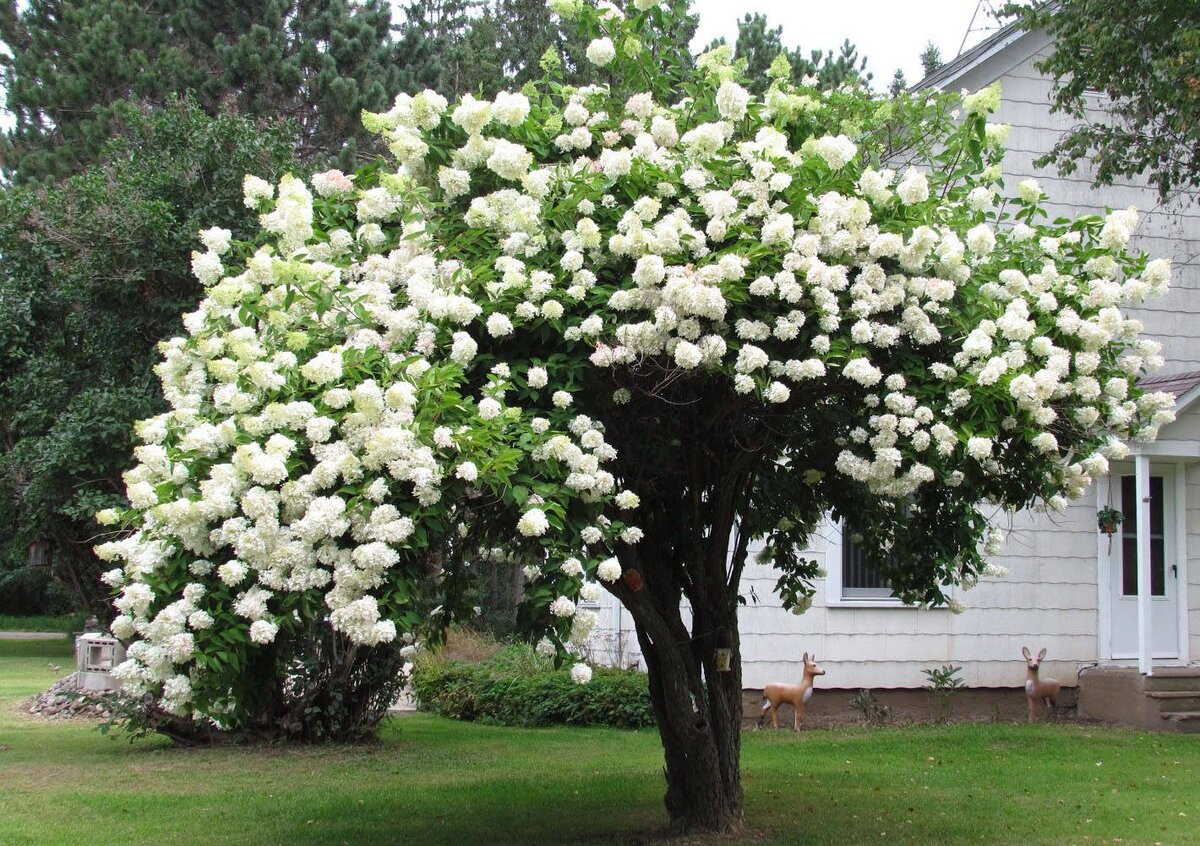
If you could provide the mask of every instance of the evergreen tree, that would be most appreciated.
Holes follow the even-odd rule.
[[[783,54],[790,64],[792,81],[797,84],[816,84],[825,89],[831,89],[853,80],[867,84],[873,75],[865,70],[867,60],[858,56],[857,49],[848,39],[843,42],[835,56],[833,51],[811,50],[806,56],[802,48],[788,49],[782,42],[782,26],[769,27],[766,16],[760,13],[748,13],[738,23],[738,36],[734,46],[733,58],[745,67],[749,90],[757,96],[766,91],[770,81],[767,71],[779,55]],[[725,43],[725,38],[718,38],[709,45],[710,50]]]
[[[897,68],[893,76],[892,82],[889,85],[888,92],[891,97],[896,97],[904,93],[908,87],[906,77],[902,69]]]
[[[745,71],[749,84],[748,88],[756,95],[761,95],[766,89],[770,81],[767,72],[775,58],[782,53],[789,53],[782,41],[782,26],[768,27],[766,16],[760,13],[747,13],[738,23],[738,33],[734,48],[734,58],[745,63]],[[792,71],[796,70],[795,63]]]
[[[835,55],[831,50],[822,54],[816,50],[812,51],[806,65],[809,75],[815,76],[821,88],[834,88],[847,83],[859,82],[866,86],[874,76],[866,70],[867,59],[858,55],[857,48],[846,38]],[[792,61],[794,66],[798,63],[798,50],[793,53]]]
[[[588,68],[584,55],[588,43],[574,30],[564,31],[542,0],[497,0],[496,7],[502,42],[505,48],[505,73],[515,87],[542,76],[540,63],[547,50],[553,49],[564,61],[564,70]],[[564,80],[572,83],[581,81],[577,75],[569,72],[564,75]]]
[[[496,20],[489,5],[483,0],[413,0],[405,8],[398,50],[404,58],[399,89],[413,94],[425,89],[460,93],[476,93],[485,85],[495,87],[502,70]]]
[[[8,107],[16,123],[3,139],[3,172],[16,181],[42,181],[82,171],[108,141],[122,100],[158,105],[180,92],[191,91],[202,108],[212,116],[229,108],[248,116],[283,116],[295,121],[298,153],[306,159],[333,157],[348,166],[364,136],[358,118],[362,110],[383,108],[399,86],[399,51],[390,38],[390,6],[387,0],[62,0],[36,0],[25,5],[14,1],[0,8],[0,40],[8,51],[0,56]]]
[[[405,58],[400,89],[412,94],[426,88],[457,93],[481,93],[487,97],[504,88],[517,88],[544,75],[542,59],[551,49],[559,58],[559,77],[565,84],[582,85],[602,80],[595,66],[584,59],[588,41],[550,12],[544,0],[413,0],[406,6],[401,30],[400,51]],[[692,66],[690,43],[699,19],[687,11],[691,0],[673,0],[672,14],[677,25],[650,47],[664,68],[669,64],[685,70]]]
[[[926,76],[934,72],[943,65],[943,61],[941,57],[940,49],[934,42],[929,41],[919,57]]]
[[[0,192],[0,590],[40,581],[29,566],[47,564],[80,608],[100,610],[106,589],[99,582],[100,563],[92,553],[95,507],[123,502],[121,473],[129,467],[134,421],[161,410],[162,402],[153,372],[158,341],[180,331],[179,314],[199,301],[202,288],[188,270],[190,252],[200,246],[196,233],[215,218],[224,220],[235,238],[250,238],[258,216],[242,204],[243,174],[277,177],[289,163],[294,127],[228,116],[210,118],[194,103],[183,101],[148,110],[126,105],[114,111],[116,134],[87,171],[53,184],[9,186]],[[38,612],[46,607],[28,607],[9,611]]]

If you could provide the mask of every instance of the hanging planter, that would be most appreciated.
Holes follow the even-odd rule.
[[[1097,519],[1099,530],[1111,538],[1123,522],[1124,516],[1122,512],[1110,507],[1106,507],[1098,511],[1097,515]]]

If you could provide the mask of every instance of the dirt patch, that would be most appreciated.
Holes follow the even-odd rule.
[[[864,704],[858,689],[817,688],[807,706],[801,724],[802,728],[827,728],[870,723],[896,725],[941,722],[964,723],[1025,721],[1029,715],[1023,688],[975,688],[959,691],[950,699],[949,709],[944,709],[941,701],[929,691],[908,689],[879,689],[870,691],[870,701],[877,707],[872,720],[868,720],[861,709],[850,703]],[[745,690],[743,694],[743,727],[757,727],[763,700],[759,690]],[[1057,707],[1049,719],[1075,721],[1076,688],[1064,688]],[[792,706],[784,704],[777,713],[780,730],[793,726]],[[1047,715],[1039,710],[1038,720],[1047,719]],[[770,730],[769,718],[763,723]]]

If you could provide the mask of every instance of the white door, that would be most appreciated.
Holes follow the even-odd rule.
[[[1174,471],[1169,468],[1153,468],[1150,480],[1150,516],[1152,658],[1179,658],[1178,627],[1179,580],[1175,548],[1176,520]],[[1138,526],[1134,475],[1113,475],[1112,507],[1122,512],[1124,520],[1112,536],[1109,550],[1111,591],[1111,658],[1116,659],[1136,659],[1138,655],[1138,583],[1136,554],[1138,533],[1143,528]]]

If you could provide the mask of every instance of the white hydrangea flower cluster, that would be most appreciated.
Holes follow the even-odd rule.
[[[599,506],[615,491],[614,478],[601,467],[616,454],[596,422],[568,411],[570,392],[551,391],[542,417],[516,405],[509,368],[494,367],[475,403],[441,404],[445,386],[453,388],[479,352],[478,338],[501,312],[489,315],[454,284],[459,264],[435,260],[433,244],[414,225],[386,255],[363,246],[336,264],[310,258],[322,244],[308,244],[313,200],[299,180],[288,178],[279,189],[284,201],[263,215],[264,228],[279,235],[280,252],[262,249],[250,256],[242,274],[210,278],[204,261],[197,271],[210,294],[185,321],[189,335],[163,344],[164,361],[157,369],[172,410],[138,425],[138,465],[125,476],[137,531],[96,548],[102,560],[123,564],[105,577],[119,592],[113,632],[125,639],[137,638],[117,675],[131,692],[159,691],[169,712],[187,714],[206,673],[196,662],[197,642],[220,634],[213,627],[242,627],[253,646],[273,643],[304,596],[316,595],[333,629],[366,646],[396,639],[398,607],[381,607],[379,595],[423,546],[415,541],[425,515],[452,511],[480,490],[505,483],[487,472],[514,427],[537,435],[525,458],[544,478]],[[560,595],[550,607],[556,617],[566,618],[573,643],[587,637],[595,616],[576,613],[573,599]],[[518,534],[538,539],[551,529],[547,509],[529,506],[515,523]],[[180,571],[197,580],[174,602],[159,592]],[[323,174],[317,194],[342,194],[353,181]],[[211,253],[229,250],[229,233],[212,229],[203,238]],[[531,365],[529,388],[547,387],[546,369]],[[582,540],[556,537],[554,548],[581,549]],[[371,222],[380,216],[359,201],[357,215]],[[399,193],[375,204],[399,209]],[[115,525],[122,515],[104,512],[102,522]],[[268,203],[266,192],[255,187],[256,202]],[[579,562],[563,575],[583,575]]]
[[[586,638],[595,617],[576,606],[588,578],[619,590],[622,548],[640,542],[639,495],[607,468],[619,456],[602,419],[649,389],[628,375],[652,362],[663,379],[706,379],[781,420],[811,405],[836,406],[838,452],[805,483],[818,490],[832,475],[870,495],[898,499],[1036,468],[1038,495],[1079,494],[1123,449],[1116,436],[1149,439],[1171,418],[1171,397],[1138,392],[1137,375],[1163,363],[1159,351],[1119,309],[1165,289],[1171,272],[1165,261],[1140,265],[1126,253],[1135,211],[1055,227],[1036,220],[1040,187],[1021,184],[1017,226],[995,226],[996,149],[981,150],[974,174],[957,181],[914,167],[899,175],[883,167],[870,137],[847,137],[840,104],[777,78],[762,101],[750,97],[716,50],[701,60],[711,87],[704,97],[668,105],[643,92],[617,100],[606,86],[566,88],[558,99],[514,92],[452,104],[433,92],[399,96],[390,112],[364,116],[400,163],[395,173],[319,174],[310,186],[289,175],[276,186],[247,177],[246,198],[274,239],[233,270],[228,233],[209,229],[192,264],[208,295],[184,322],[188,335],[165,342],[158,371],[171,411],[139,426],[138,466],[127,475],[130,535],[97,548],[103,559],[120,563],[117,634],[137,638],[118,674],[132,691],[155,690],[177,713],[212,708],[206,669],[193,660],[220,630],[241,626],[254,646],[275,642],[315,608],[353,642],[371,646],[452,613],[420,614],[414,593],[431,570],[468,564],[439,550],[497,524],[509,535],[472,538],[536,551],[527,571],[555,628],[539,653]],[[619,73],[627,20],[605,13],[606,36],[589,44],[588,59]],[[991,92],[969,99],[967,120],[942,140],[962,146],[998,102]],[[314,207],[332,214],[331,197],[352,214],[316,238]],[[554,0],[553,11],[568,19],[584,13],[574,0]],[[506,523],[482,519],[486,507],[504,509]],[[181,598],[173,590],[182,578],[199,587]]]

